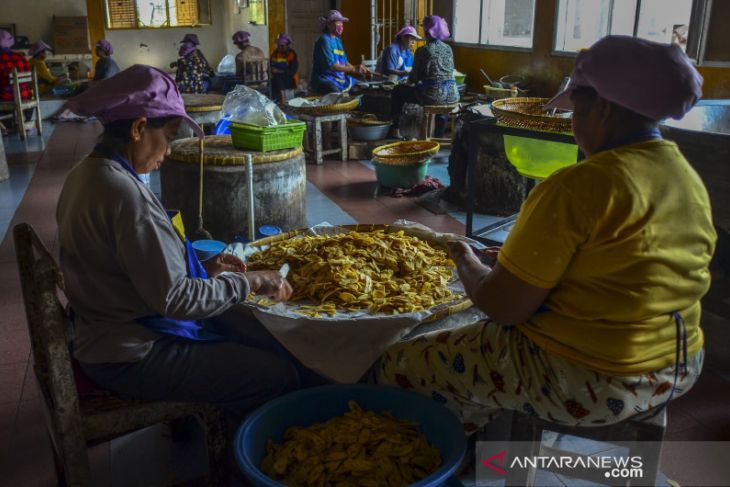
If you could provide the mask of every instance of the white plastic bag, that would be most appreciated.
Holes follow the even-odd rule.
[[[235,75],[236,71],[235,56],[231,54],[227,54],[222,58],[217,67],[216,72],[219,74],[228,74]]]
[[[244,85],[237,85],[232,91],[227,94],[222,106],[223,117],[235,122],[243,123],[260,126],[273,126],[287,122],[286,121],[285,115],[274,102],[259,92]]]

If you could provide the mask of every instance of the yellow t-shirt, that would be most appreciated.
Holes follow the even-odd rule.
[[[700,299],[710,286],[709,265],[716,239],[707,192],[701,180],[673,142],[653,140],[600,152],[575,165],[560,170],[535,187],[523,205],[517,222],[499,255],[499,263],[517,277],[534,286],[551,289],[542,309],[517,327],[540,347],[592,370],[615,375],[636,375],[661,369],[674,363],[676,355],[676,325],[671,313],[679,310],[686,323],[689,355],[701,349],[704,337],[700,328]]]
[[[54,84],[59,80],[54,76],[52,75],[45,61],[41,59],[37,58],[31,58],[29,62],[31,66],[36,68],[38,80],[50,84]]]

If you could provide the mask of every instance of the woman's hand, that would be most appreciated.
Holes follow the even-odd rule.
[[[221,253],[216,256],[202,263],[209,277],[214,277],[223,272],[246,272],[246,264],[233,254]]]
[[[275,301],[285,301],[290,298],[293,291],[291,286],[285,278],[277,271],[252,271],[245,274],[250,286],[251,291],[258,295],[263,295]]]
[[[470,264],[477,264],[481,265],[481,261],[475,254],[471,247],[466,243],[460,240],[452,240],[446,243],[451,257],[457,265],[457,268],[461,268],[462,266]]]

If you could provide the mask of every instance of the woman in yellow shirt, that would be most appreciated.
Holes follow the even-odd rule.
[[[502,409],[513,409],[561,424],[600,425],[616,423],[638,413],[661,407],[691,388],[703,368],[703,336],[700,327],[700,300],[710,286],[709,264],[716,242],[708,196],[702,181],[672,141],[663,141],[656,125],[665,117],[681,118],[701,96],[702,78],[678,45],[666,45],[625,36],[607,36],[577,56],[571,84],[547,106],[573,109],[573,134],[586,159],[551,175],[531,192],[493,267],[485,266],[464,242],[450,242],[450,251],[468,295],[491,319],[457,329],[423,336],[392,346],[375,366],[376,380],[427,394],[459,414],[468,432],[474,431]]]
[[[38,41],[32,45],[28,52],[31,57],[29,61],[31,67],[35,67],[37,73],[40,93],[44,94],[48,92],[59,82],[65,79],[65,76],[61,77],[53,76],[46,63],[47,52],[51,51],[51,47],[43,41]]]

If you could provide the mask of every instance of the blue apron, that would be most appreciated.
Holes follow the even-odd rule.
[[[159,315],[137,318],[136,322],[157,333],[175,336],[195,341],[219,341],[224,339],[203,327],[199,321],[179,320]],[[182,221],[179,210],[166,210],[172,222],[178,221],[180,225],[172,225],[184,243],[187,267],[187,277],[192,278],[208,279],[208,275],[193,249],[190,241],[178,230]],[[116,162],[139,181],[143,183],[139,176],[126,159],[104,145],[96,145],[94,151]]]
[[[350,76],[343,72],[337,71],[330,69],[320,74],[320,77],[325,80],[333,83],[337,87],[339,92],[346,92],[350,90],[354,83],[354,79]],[[328,45],[333,55],[335,64],[347,65],[348,61],[339,37],[334,40],[340,42],[335,42],[335,46]]]

